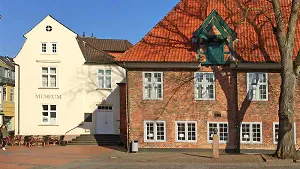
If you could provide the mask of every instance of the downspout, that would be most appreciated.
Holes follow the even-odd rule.
[[[20,65],[15,63],[13,64],[16,66],[18,66],[18,78],[17,76],[18,80],[18,102],[17,100],[18,104],[18,137],[20,134]]]

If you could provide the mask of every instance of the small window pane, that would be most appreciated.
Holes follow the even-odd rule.
[[[52,74],[56,74],[56,68],[50,68],[50,73]]]
[[[56,109],[56,105],[50,105],[50,109],[51,111],[55,111]]]
[[[42,105],[44,111],[47,111],[48,109],[48,105]]]
[[[84,116],[84,122],[92,122],[92,113],[85,113]]]
[[[106,75],[111,75],[111,70],[106,70],[105,73],[106,71]]]
[[[48,73],[48,68],[47,67],[43,67],[42,69],[42,73]]]

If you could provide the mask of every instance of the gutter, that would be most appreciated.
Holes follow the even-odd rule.
[[[242,63],[237,62],[233,63],[230,63],[230,67],[231,69],[240,70],[250,70],[248,69],[255,70],[281,70],[281,64],[279,63],[273,62],[275,63]]]
[[[13,64],[16,66],[18,66],[18,78],[17,76],[18,80],[18,102],[17,100],[18,104],[18,137],[20,134],[20,65],[15,63]]]

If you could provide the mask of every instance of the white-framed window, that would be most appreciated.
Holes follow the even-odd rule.
[[[7,102],[7,90],[6,86],[3,86],[3,90],[2,95],[3,93],[2,98],[5,102],[6,100]]]
[[[249,100],[260,101],[267,101],[268,99],[268,74],[266,73],[247,73],[247,88],[248,98]]]
[[[42,116],[41,123],[44,124],[55,125],[57,121],[57,106],[55,105],[51,105],[46,104],[42,105]]]
[[[14,102],[14,88],[11,88],[10,91],[10,102]]]
[[[194,77],[195,75],[195,86],[194,84],[195,91],[194,89],[195,95],[195,99],[198,100],[215,100],[215,76],[213,72],[195,72]]]
[[[241,125],[241,143],[248,143],[253,144],[262,143],[262,123],[260,122],[243,122]]]
[[[15,73],[16,72],[12,71],[12,78],[14,81],[15,77]]]
[[[52,50],[52,53],[57,53],[57,43],[56,42],[52,42],[51,44],[52,48],[51,52]]]
[[[144,141],[147,142],[165,142],[166,140],[166,130],[165,121],[144,121]]]
[[[151,100],[151,99],[155,100],[156,99],[162,99],[163,97],[163,73],[161,72],[143,72],[143,99],[147,100]]]
[[[278,139],[279,127],[279,122],[273,122],[273,143],[276,144],[278,143]],[[294,141],[296,145],[296,123],[294,123]]]
[[[207,130],[208,128],[207,134],[208,142],[211,143],[212,143],[213,139],[214,130],[217,129],[217,133],[219,137],[219,142],[222,143],[228,143],[229,141],[229,129],[228,122],[208,122],[208,125]]]
[[[103,89],[110,89],[112,88],[111,83],[112,80],[111,75],[111,70],[98,69],[98,88]]]
[[[47,43],[46,42],[42,42],[41,45],[41,53],[47,53]]]
[[[41,86],[43,87],[56,88],[57,86],[57,68],[55,67],[42,67],[42,82]]]
[[[197,122],[195,121],[176,121],[176,127],[175,125],[176,131],[176,141],[179,142],[197,142]]]

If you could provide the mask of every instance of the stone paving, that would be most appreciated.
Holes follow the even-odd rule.
[[[257,169],[262,168],[266,169],[270,168],[300,168],[300,164],[294,163],[290,160],[287,160],[275,162],[263,162],[263,161],[259,154],[221,154],[221,158],[216,160],[211,158],[212,152],[152,152],[126,153],[124,149],[116,147],[81,146],[67,146],[63,147],[59,146],[39,147],[32,147],[30,148],[21,146],[19,147],[8,147],[7,151],[0,151],[0,169],[25,169],[29,168],[44,169],[56,168],[63,169],[83,168],[100,169],[151,169],[155,168],[160,169],[183,169],[198,168],[202,169],[219,168],[225,169],[238,168],[246,168]]]

